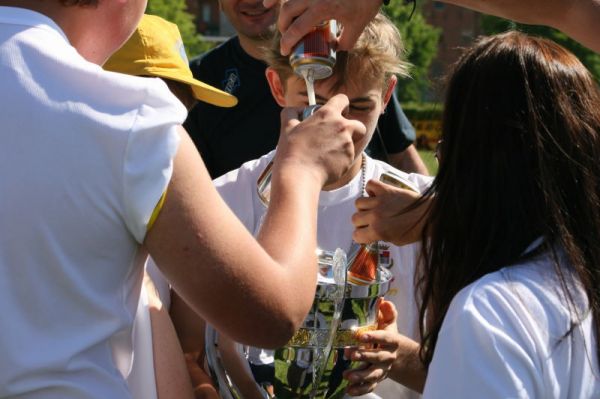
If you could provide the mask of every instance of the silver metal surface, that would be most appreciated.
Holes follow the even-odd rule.
[[[274,351],[274,376],[273,385],[276,399],[303,398],[335,399],[343,397],[348,382],[342,378],[344,370],[358,367],[360,363],[344,359],[344,347],[355,347],[359,345],[358,337],[360,333],[376,329],[379,304],[382,297],[388,291],[392,277],[391,273],[382,267],[378,280],[372,284],[363,286],[352,285],[346,281],[347,262],[343,251],[339,250],[335,254],[327,251],[318,252],[320,277],[316,289],[313,304],[301,327],[286,345]],[[206,351],[211,375],[218,387],[222,397],[226,399],[235,399],[244,397],[222,361],[218,343],[218,333],[209,326],[206,332]],[[257,384],[257,388],[263,397],[268,398],[267,392]],[[247,362],[246,358],[240,353],[241,360]]]

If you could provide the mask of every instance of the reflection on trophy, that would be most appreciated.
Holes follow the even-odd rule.
[[[344,358],[344,348],[358,346],[360,333],[376,329],[378,311],[380,300],[388,290],[392,275],[387,269],[376,270],[376,278],[369,282],[363,282],[359,285],[350,282],[347,278],[349,274],[348,265],[359,266],[356,260],[368,258],[369,264],[377,266],[377,252],[371,252],[369,257],[360,256],[362,246],[356,245],[348,262],[345,252],[339,249],[334,253],[326,251],[317,251],[319,263],[318,272],[318,281],[313,304],[301,327],[293,336],[286,345],[272,352],[274,365],[273,396],[270,396],[265,388],[256,384],[256,389],[263,398],[275,397],[280,399],[291,398],[321,398],[325,399],[342,398],[348,382],[341,377],[346,369],[357,368],[360,364]],[[206,351],[211,375],[216,383],[223,398],[244,398],[249,396],[241,391],[226,363],[220,349],[218,332],[208,326],[206,336]],[[248,350],[239,350],[237,354],[248,370],[249,368],[247,360]]]

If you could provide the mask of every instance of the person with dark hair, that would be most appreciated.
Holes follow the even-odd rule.
[[[375,343],[396,339],[403,341],[402,358],[420,356],[423,374],[427,368],[424,398],[443,397],[479,398],[484,397],[592,398],[600,395],[599,339],[600,329],[600,181],[600,90],[591,75],[574,55],[553,42],[516,32],[509,32],[480,40],[461,57],[449,79],[439,151],[439,170],[433,184],[420,201],[428,201],[430,209],[423,223],[423,266],[419,273],[417,289],[422,297],[420,308],[421,344],[409,343],[405,338],[378,332],[369,333],[364,342]],[[423,381],[407,381],[407,362],[397,361],[389,375],[402,383],[421,385]],[[360,359],[367,361],[372,354],[359,350]],[[361,199],[357,206],[368,209],[367,199]]]

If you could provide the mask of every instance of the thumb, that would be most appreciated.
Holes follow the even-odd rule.
[[[300,115],[300,109],[296,107],[297,108],[291,107],[287,107],[282,110],[280,115],[281,121],[281,126],[283,131],[288,132],[300,123],[299,119]]]
[[[387,188],[385,183],[380,182],[379,180],[373,179],[368,181],[365,187],[365,189],[369,196],[374,197],[380,196],[381,195],[385,192]]]
[[[397,317],[397,312],[395,307],[392,302],[383,300],[380,305],[379,309],[378,322],[378,329],[385,329],[389,326],[395,326]]]

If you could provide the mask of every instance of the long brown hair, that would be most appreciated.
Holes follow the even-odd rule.
[[[543,250],[554,254],[555,271],[560,279],[565,298],[572,298],[563,273],[569,267],[581,282],[587,295],[597,338],[600,331],[600,99],[598,87],[589,73],[574,55],[553,42],[516,32],[509,32],[482,39],[464,53],[450,76],[444,110],[439,172],[431,188],[424,196],[432,199],[431,212],[424,231],[424,265],[418,285],[422,298],[420,317],[423,341],[421,356],[425,365],[431,362],[440,329],[452,298],[463,288],[486,274],[523,261],[534,255],[525,251],[536,238],[544,237]],[[569,265],[559,263],[555,254],[560,250],[566,254]],[[579,319],[573,314],[574,324]]]

